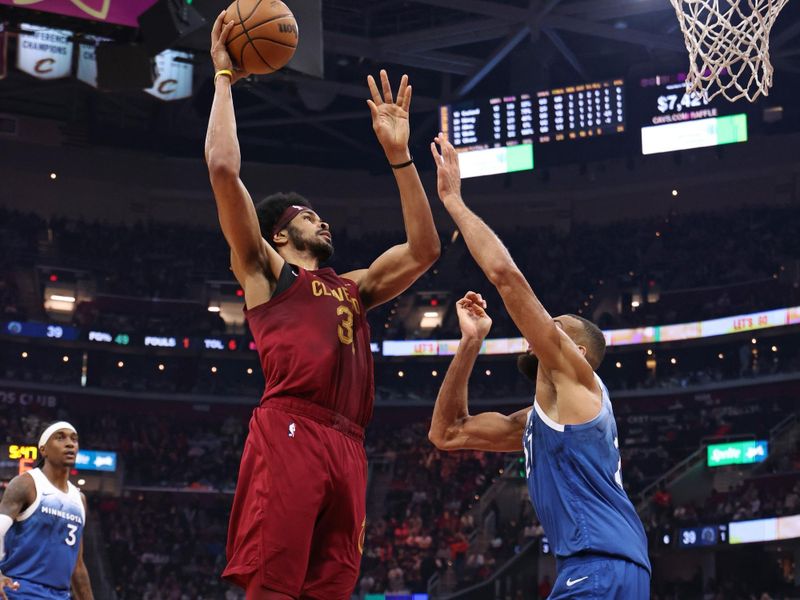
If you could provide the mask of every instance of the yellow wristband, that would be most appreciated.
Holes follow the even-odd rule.
[[[227,76],[232,82],[233,75],[233,71],[232,71],[228,69],[221,69],[215,73],[214,82],[215,83],[220,76]]]

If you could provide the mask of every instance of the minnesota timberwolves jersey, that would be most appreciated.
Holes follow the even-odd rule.
[[[561,559],[581,554],[594,554],[625,559],[641,566],[650,572],[646,535],[640,520],[622,485],[617,429],[607,389],[599,377],[595,375],[602,391],[602,407],[597,417],[581,425],[560,425],[549,418],[536,402],[529,414],[523,441],[530,498],[556,556]]]
[[[65,493],[55,487],[39,469],[33,469],[27,473],[33,478],[36,489],[36,496],[34,501],[17,519],[5,537],[6,556],[0,563],[0,570],[7,576],[22,583],[18,594],[23,594],[25,582],[30,582],[58,590],[69,591],[71,578],[76,564],[85,522],[85,512],[79,490],[69,482],[69,491]]]

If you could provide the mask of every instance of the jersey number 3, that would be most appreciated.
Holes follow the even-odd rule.
[[[67,538],[63,541],[69,546],[74,546],[77,540],[76,535],[77,529],[78,531],[78,526],[70,524],[67,525],[69,532]]]
[[[337,309],[337,316],[344,316],[344,318],[337,327],[339,340],[344,345],[348,345],[353,344],[354,337],[353,332],[353,324],[354,324],[352,311],[346,306],[340,305]]]

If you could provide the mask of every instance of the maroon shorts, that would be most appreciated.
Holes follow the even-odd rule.
[[[222,577],[244,588],[252,590],[255,576],[261,588],[287,594],[293,597],[324,600],[345,600],[350,598],[356,583],[362,553],[366,521],[365,503],[367,468],[362,428],[328,409],[304,400],[280,398],[272,400],[254,410],[242,458],[230,520],[226,552],[228,563]],[[254,594],[248,594],[248,600],[258,600]]]

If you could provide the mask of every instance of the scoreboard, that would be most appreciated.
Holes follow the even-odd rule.
[[[625,132],[625,107],[624,80],[617,80],[564,87],[537,93],[538,139],[540,143],[569,140]]]
[[[568,86],[549,90],[454,103],[440,107],[440,129],[458,151],[463,178],[528,170],[534,169],[534,144],[583,139],[625,132],[625,104],[624,81],[617,80]]]
[[[509,96],[489,99],[485,102],[468,102],[440,107],[440,129],[459,152],[461,171],[464,178],[533,169],[534,110],[531,95],[525,94],[518,96]]]
[[[721,99],[707,101],[700,93],[687,93],[685,87],[685,74],[658,76],[642,80],[638,94],[641,99],[637,104],[645,111],[641,116],[641,135],[642,151],[644,155],[744,142],[748,140],[748,117],[739,106]]]

